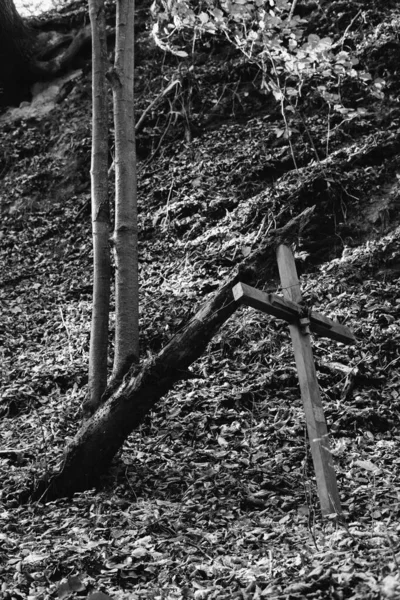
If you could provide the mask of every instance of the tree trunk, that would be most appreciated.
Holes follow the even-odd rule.
[[[61,54],[48,61],[39,60],[35,57],[43,55],[43,42],[39,39],[38,32],[26,24],[15,8],[14,0],[0,0],[0,105],[15,104],[28,97],[30,85],[39,78],[46,78],[53,77],[69,67],[83,46],[90,41],[91,35],[90,26],[86,27],[79,31],[70,44]]]
[[[109,76],[113,87],[115,138],[115,178],[116,184],[114,244],[116,268],[115,289],[115,350],[113,374],[122,376],[131,363],[139,360],[138,317],[138,241],[137,218],[137,188],[134,107],[134,16],[135,4],[134,0],[117,0],[116,45],[115,65]]]
[[[0,0],[0,55],[2,60],[19,60],[21,63],[30,59],[32,54],[32,49],[33,33],[16,10],[13,0]]]
[[[25,23],[16,10],[13,0],[0,0],[0,103],[4,104],[12,100],[17,90],[23,86],[24,76],[28,69],[33,54],[34,34]]]
[[[93,76],[92,89],[92,151],[91,174],[93,255],[93,301],[89,358],[89,376],[88,397],[83,406],[84,413],[93,413],[99,405],[107,383],[107,362],[110,285],[110,249],[109,245],[110,221],[108,190],[108,110],[106,77],[107,65],[107,45],[105,25],[104,0],[89,0],[89,5],[92,34],[92,72]]]
[[[50,481],[43,480],[33,494],[33,498],[50,500],[57,497],[70,496],[75,492],[87,489],[95,484],[100,476],[107,468],[115,455],[133,429],[137,427],[159,399],[168,392],[177,381],[187,378],[189,366],[202,355],[208,344],[220,327],[235,311],[237,306],[232,294],[232,287],[240,280],[253,285],[261,280],[277,278],[277,270],[275,248],[282,243],[290,245],[297,240],[303,228],[310,220],[313,209],[307,209],[284,227],[269,236],[261,249],[246,259],[239,267],[238,274],[233,275],[194,316],[178,335],[174,337],[154,360],[147,361],[140,373],[136,377],[137,366],[133,365],[120,386],[90,420],[85,423],[68,449],[61,470],[52,477]]]

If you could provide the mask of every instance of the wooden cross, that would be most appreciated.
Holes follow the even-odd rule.
[[[287,321],[289,326],[298,374],[301,393],[306,417],[307,427],[316,477],[318,493],[323,515],[335,513],[341,518],[342,513],[333,463],[329,443],[328,432],[321,399],[309,335],[311,331],[319,335],[347,344],[353,344],[357,341],[349,328],[318,313],[305,311],[301,305],[302,297],[293,254],[290,248],[281,244],[277,250],[277,258],[280,277],[284,297],[263,292],[242,283],[236,284],[233,288],[233,294],[236,301],[241,304],[245,304]]]

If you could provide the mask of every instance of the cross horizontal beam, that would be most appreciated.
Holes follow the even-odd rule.
[[[298,304],[288,299],[274,294],[261,291],[246,284],[239,282],[233,288],[233,294],[236,301],[240,304],[245,304],[263,312],[284,320],[290,323],[297,323],[304,315],[304,309]],[[350,345],[356,343],[356,339],[351,330],[347,327],[318,313],[312,311],[308,316],[311,331],[317,335],[341,342]]]

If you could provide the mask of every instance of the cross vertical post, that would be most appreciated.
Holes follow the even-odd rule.
[[[328,433],[318,384],[308,328],[303,326],[298,322],[289,323],[290,331],[298,374],[301,393],[306,418],[308,434],[315,471],[318,493],[323,514],[335,513],[340,516],[342,512],[329,442]],[[292,251],[288,246],[280,245],[277,250],[277,259],[281,283],[284,297],[298,304],[302,301],[300,285]]]

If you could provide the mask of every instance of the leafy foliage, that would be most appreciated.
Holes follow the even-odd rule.
[[[277,131],[277,136],[283,135],[289,138],[292,132],[287,123],[287,113],[293,112],[304,88],[308,89],[311,82],[331,109],[338,112],[347,119],[363,116],[365,109],[345,108],[340,91],[344,80],[354,80],[361,86],[371,83],[371,94],[383,98],[384,81],[377,77],[372,83],[372,77],[367,71],[360,69],[359,61],[355,54],[343,47],[343,40],[334,41],[332,37],[321,37],[315,33],[306,34],[307,20],[293,14],[292,3],[287,0],[237,0],[194,2],[190,0],[155,0],[152,7],[156,20],[153,30],[154,38],[160,47],[180,57],[189,57],[188,50],[177,48],[173,41],[182,30],[192,30],[192,46],[200,36],[223,34],[246,58],[257,66],[262,75],[260,88],[266,93],[271,93],[280,104],[286,127]]]
[[[15,0],[15,5],[18,11],[22,16],[27,17],[40,14],[46,11],[54,10],[62,8],[67,3],[66,0]]]

